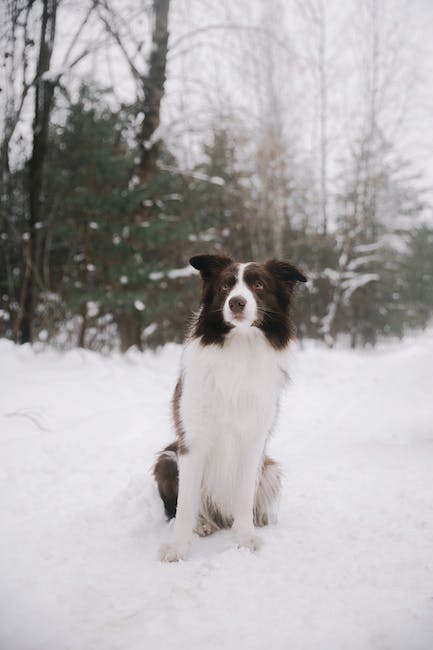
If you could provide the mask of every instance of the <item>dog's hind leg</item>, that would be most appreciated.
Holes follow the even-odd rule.
[[[267,525],[276,521],[276,510],[278,502],[278,498],[281,490],[282,474],[281,465],[269,457],[265,455],[263,462],[262,468],[255,496],[254,511],[254,525],[259,527]]]
[[[178,464],[177,459],[178,443],[174,442],[167,446],[163,451],[159,453],[157,461],[154,467],[153,472],[158,488],[159,493],[164,505],[165,511],[168,519],[172,519],[176,516],[178,493]]]

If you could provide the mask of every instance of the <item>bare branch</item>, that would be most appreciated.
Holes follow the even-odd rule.
[[[135,79],[141,81],[143,76],[137,68],[127,51],[125,47],[119,32],[108,20],[99,9],[101,5],[113,16],[113,14],[108,4],[107,0],[94,0],[94,7],[97,11],[99,17],[103,23],[106,29],[113,38],[119,47],[123,55],[126,60]]]
[[[95,9],[95,5],[92,4],[83,18],[75,33],[65,54],[62,61],[62,68],[66,66],[70,55],[73,49],[77,42],[79,37],[87,23],[91,15]],[[84,58],[84,54],[74,61],[77,62],[83,58]],[[86,54],[90,51],[86,47]],[[75,62],[70,66],[75,65]]]
[[[287,43],[276,38],[274,33],[264,27],[247,25],[232,23],[219,23],[221,24],[208,25],[194,29],[187,33],[182,35],[170,43],[170,56],[175,51],[177,47],[185,41],[188,41],[197,35],[211,31],[222,30],[229,30],[253,32],[261,34],[269,38],[282,49],[291,54],[293,54],[293,50],[287,44]]]

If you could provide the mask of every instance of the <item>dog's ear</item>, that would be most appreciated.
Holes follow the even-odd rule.
[[[307,279],[303,272],[289,262],[275,259],[270,259],[265,264],[265,268],[275,277],[285,283],[307,282]]]
[[[214,275],[218,273],[226,267],[233,263],[233,259],[228,256],[217,254],[210,254],[206,255],[198,255],[191,258],[189,262],[195,269],[199,270],[202,278],[206,282],[211,280]]]

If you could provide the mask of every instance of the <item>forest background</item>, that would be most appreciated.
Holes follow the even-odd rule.
[[[192,310],[197,308],[199,283],[187,260],[195,253],[223,250],[243,261],[281,256],[298,264],[310,278],[295,307],[299,336],[324,340],[330,347],[340,338],[355,347],[428,326],[433,312],[433,205],[432,48],[433,6],[421,0],[368,0],[345,2],[334,0],[202,1],[194,0],[8,0],[1,4],[0,241],[0,335],[20,343],[45,342],[64,348],[78,346],[101,350],[155,347],[169,341],[182,341]]]

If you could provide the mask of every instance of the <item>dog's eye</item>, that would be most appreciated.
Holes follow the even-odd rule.
[[[228,284],[226,283],[224,283],[221,287],[221,291],[223,292],[227,292],[229,288]]]
[[[261,281],[257,280],[255,283],[255,289],[259,290],[263,289],[263,283]]]

